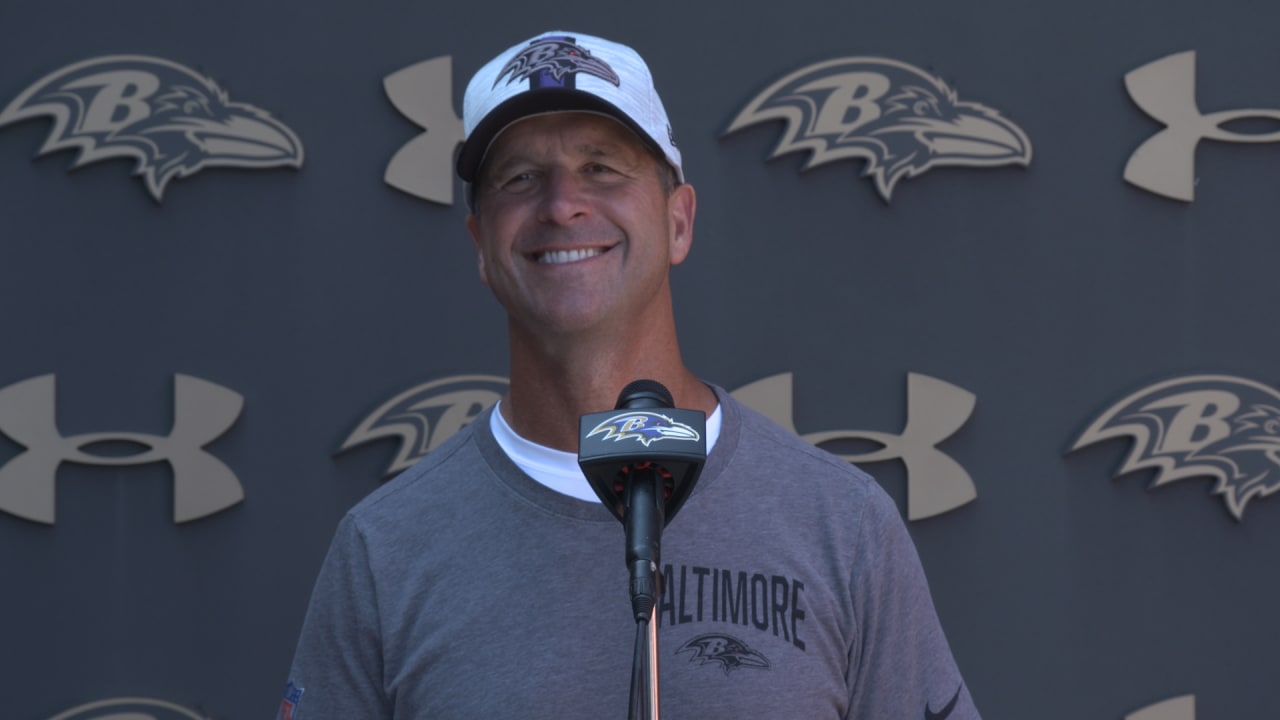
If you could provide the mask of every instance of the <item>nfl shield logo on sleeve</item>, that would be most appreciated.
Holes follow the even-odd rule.
[[[305,688],[298,687],[291,681],[287,684],[285,695],[278,714],[278,720],[294,720],[295,713]]]

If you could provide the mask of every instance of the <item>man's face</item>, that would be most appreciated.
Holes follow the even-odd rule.
[[[543,333],[573,333],[607,322],[618,328],[656,302],[669,303],[668,271],[686,257],[691,241],[695,195],[686,184],[668,191],[661,179],[659,162],[631,131],[607,117],[583,113],[559,113],[523,119],[503,132],[491,146],[476,189],[476,212],[467,218],[467,228],[478,250],[480,275],[520,328]]]

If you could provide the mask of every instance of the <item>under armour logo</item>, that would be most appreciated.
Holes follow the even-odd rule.
[[[464,138],[462,122],[451,107],[452,91],[452,69],[450,56],[441,56],[404,68],[384,78],[383,85],[390,101],[402,114],[426,131],[400,148],[385,168],[384,181],[393,187],[411,195],[439,204],[452,205],[454,184],[453,153]]]
[[[231,469],[202,448],[227,431],[238,419],[244,399],[234,391],[194,377],[178,374],[174,376],[175,402],[173,431],[167,436],[122,432],[93,433],[64,438],[57,429],[55,413],[55,376],[51,374],[32,378],[0,389],[0,432],[27,448],[0,468],[0,510],[37,522],[54,524],[56,471],[62,462],[107,466],[128,466],[167,460],[174,476],[174,523],[182,523],[216,513],[243,500],[243,488]],[[85,451],[86,446],[108,442],[124,442],[149,448],[137,454],[123,457],[96,455]]]
[[[1130,156],[1123,175],[1126,181],[1150,192],[1185,202],[1194,201],[1195,175],[1195,150],[1201,139],[1243,143],[1280,142],[1280,132],[1250,134],[1223,130],[1223,124],[1244,119],[1260,119],[1280,121],[1280,109],[1247,109],[1201,114],[1196,99],[1196,80],[1195,51],[1186,51],[1152,62],[1128,73],[1124,79],[1131,99],[1147,114],[1167,127],[1149,138]]]
[[[816,445],[839,440],[869,441],[882,445],[881,449],[861,454],[837,454],[850,463],[866,463],[898,459],[906,465],[908,519],[913,521],[949,512],[975,499],[978,495],[973,480],[959,463],[935,447],[956,432],[972,414],[976,399],[972,393],[938,379],[915,373],[908,373],[907,422],[901,434],[854,430],[840,430],[802,434],[803,439]],[[732,393],[735,398],[765,415],[786,429],[796,432],[792,414],[792,374],[782,373],[745,386]]]

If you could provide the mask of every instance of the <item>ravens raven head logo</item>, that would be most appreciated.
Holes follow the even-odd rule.
[[[400,444],[396,457],[385,471],[384,477],[390,477],[410,467],[455,434],[482,413],[495,405],[508,389],[509,381],[501,377],[481,375],[462,375],[427,382],[400,393],[385,402],[359,423],[346,439],[338,452],[385,437],[399,438]]]
[[[1234,376],[1202,375],[1179,378],[1155,384],[1134,393],[1109,408],[1082,433],[1072,450],[1111,438],[1127,436],[1134,440],[1129,454],[1115,475],[1151,467],[1157,471],[1152,488],[1189,477],[1207,477],[1215,480],[1213,492],[1221,496],[1231,514],[1240,522],[1248,501],[1280,491],[1280,392],[1263,384]]]
[[[718,663],[727,675],[739,668],[770,669],[770,663],[764,655],[751,649],[741,641],[725,634],[702,634],[683,644],[675,653],[687,652],[691,653],[689,661],[704,665],[710,663]]]
[[[508,84],[525,79],[536,83],[539,74],[544,73],[557,85],[573,87],[572,76],[577,73],[583,73],[597,77],[616,86],[620,86],[620,79],[614,70],[604,61],[594,57],[589,51],[579,46],[570,38],[549,37],[535,40],[502,68],[494,82],[493,88],[509,73]]]
[[[230,100],[214,81],[176,63],[148,56],[104,56],[76,63],[49,74],[26,89],[0,113],[0,126],[38,117],[51,116],[55,124],[37,156],[65,149],[80,150],[73,167],[117,157],[133,158],[151,196],[159,203],[169,182],[214,166],[257,168],[284,166],[300,167],[304,158],[301,144],[294,132],[259,108]]]
[[[771,119],[786,120],[785,133],[770,157],[806,150],[810,153],[805,169],[843,159],[861,158],[866,161],[864,175],[871,175],[883,200],[888,203],[896,183],[941,165],[986,167],[1010,164],[1029,165],[1032,145],[1024,132],[993,109],[976,103],[960,101],[944,81],[908,64],[886,58],[850,57],[817,63],[787,75],[751,100],[733,121],[725,134]]]
[[[687,440],[696,441],[700,439],[699,433],[687,424],[681,423],[668,416],[648,411],[629,411],[609,418],[600,423],[588,433],[587,438],[603,434],[602,440],[612,440],[616,442],[628,439],[634,439],[647,447],[658,440]]]

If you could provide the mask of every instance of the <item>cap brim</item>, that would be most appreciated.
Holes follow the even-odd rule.
[[[548,87],[522,93],[505,101],[488,113],[462,145],[456,165],[457,175],[466,182],[474,183],[490,146],[499,134],[517,121],[531,116],[562,112],[591,112],[611,117],[631,130],[659,158],[665,158],[665,152],[632,119],[612,104],[588,92],[570,88]]]

